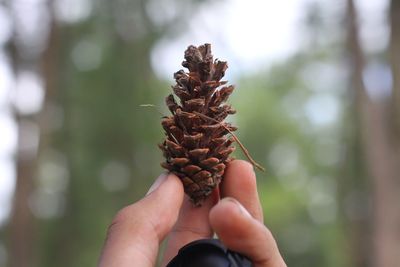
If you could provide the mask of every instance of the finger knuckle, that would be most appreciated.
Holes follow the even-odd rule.
[[[131,206],[126,206],[118,211],[114,217],[113,222],[119,223],[120,222],[125,221],[131,217],[131,210],[132,210]]]
[[[114,231],[126,222],[131,220],[134,208],[131,204],[130,206],[127,206],[121,209],[117,212],[108,228],[108,233]]]

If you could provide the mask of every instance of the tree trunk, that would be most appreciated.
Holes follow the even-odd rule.
[[[400,261],[400,253],[398,252],[400,245],[399,231],[400,227],[399,190],[399,151],[397,142],[395,142],[393,129],[390,125],[390,117],[387,111],[391,109],[389,101],[382,101],[371,99],[368,95],[364,87],[362,76],[365,65],[365,61],[358,38],[357,18],[353,0],[348,0],[347,10],[348,26],[348,38],[349,52],[352,75],[352,86],[355,96],[355,103],[361,123],[361,135],[366,162],[367,170],[371,179],[372,191],[372,238],[373,242],[372,246],[373,250],[372,259],[373,266],[382,267],[392,267],[397,266]]]
[[[18,147],[16,159],[16,186],[10,223],[10,266],[15,267],[31,267],[36,265],[35,244],[37,240],[35,220],[30,208],[29,201],[35,189],[34,180],[37,168],[37,158],[39,151],[48,146],[48,137],[49,133],[42,129],[47,129],[46,113],[49,112],[48,106],[50,101],[54,96],[55,84],[57,79],[56,75],[58,35],[53,16],[51,18],[49,35],[43,37],[48,39],[47,46],[43,53],[36,59],[32,61],[27,61],[19,56],[17,46],[17,40],[14,36],[9,45],[9,52],[13,69],[15,74],[27,67],[42,72],[45,94],[43,109],[37,115],[21,115],[14,108],[14,117],[17,123],[18,131]],[[23,127],[26,122],[36,124],[40,130],[38,142],[41,144],[32,149],[23,149],[24,140],[32,134],[27,127]],[[51,6],[51,1],[48,2],[49,6]]]
[[[32,177],[33,163],[31,159],[24,158],[19,155],[17,162],[17,176],[16,189],[14,197],[14,202],[10,225],[10,266],[15,267],[27,267],[32,266],[32,260],[33,252],[32,254],[33,242],[33,219],[28,204],[29,197],[33,187]]]
[[[390,55],[392,67],[393,81],[393,95],[392,99],[393,111],[393,116],[395,128],[395,134],[394,138],[397,138],[396,142],[400,142],[400,1],[396,0],[391,0],[390,15],[391,33],[390,50]]]
[[[32,118],[19,115],[17,110],[13,107],[13,112],[14,118],[17,124],[18,132],[18,139],[16,157],[16,186],[13,201],[13,205],[10,220],[10,238],[9,262],[11,267],[27,267],[32,266],[33,259],[34,235],[34,218],[29,205],[29,199],[34,187],[33,178],[35,167],[35,153],[31,148],[25,149],[23,146],[24,139],[30,136],[29,128],[23,126],[31,122]],[[18,53],[15,34],[8,46],[9,53],[13,70],[16,75],[21,68],[21,65],[24,65]]]

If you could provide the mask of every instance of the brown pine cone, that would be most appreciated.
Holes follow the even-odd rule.
[[[179,105],[172,94],[166,97],[166,104],[173,115],[163,118],[162,125],[165,131],[166,138],[160,146],[163,152],[166,161],[162,163],[162,167],[176,174],[182,181],[186,192],[197,206],[215,189],[222,179],[226,165],[231,160],[230,155],[235,149],[232,145],[234,139],[226,135],[238,129],[224,120],[228,115],[236,113],[230,105],[224,104],[235,87],[231,85],[226,85],[227,81],[220,81],[228,67],[226,62],[212,59],[211,44],[205,44],[198,47],[189,46],[185,52],[185,60],[181,65],[190,71],[180,70],[174,74],[176,85],[172,86],[173,91],[179,100]]]

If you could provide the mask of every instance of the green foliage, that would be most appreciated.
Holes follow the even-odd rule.
[[[289,266],[347,266],[347,258],[342,244],[345,239],[343,230],[338,219],[339,214],[336,189],[339,161],[325,163],[315,153],[327,139],[333,143],[337,142],[340,135],[334,135],[340,131],[339,124],[322,126],[318,127],[309,120],[306,113],[306,106],[311,97],[315,94],[304,80],[302,71],[317,60],[322,60],[330,64],[329,58],[317,58],[313,55],[301,55],[260,74],[243,78],[238,84],[235,93],[232,97],[233,106],[237,109],[236,122],[239,127],[239,136],[241,140],[258,161],[268,169],[266,173],[258,172],[259,194],[264,207],[265,221],[269,228],[277,239],[282,253]],[[334,149],[325,153],[335,153]]]

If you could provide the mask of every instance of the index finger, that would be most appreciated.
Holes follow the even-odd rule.
[[[263,213],[258,194],[257,187],[256,177],[253,166],[249,162],[242,160],[234,160],[228,164],[227,168],[225,172],[223,180],[220,187],[221,198],[226,197],[231,197],[237,199],[249,212],[254,218],[263,223]]]

